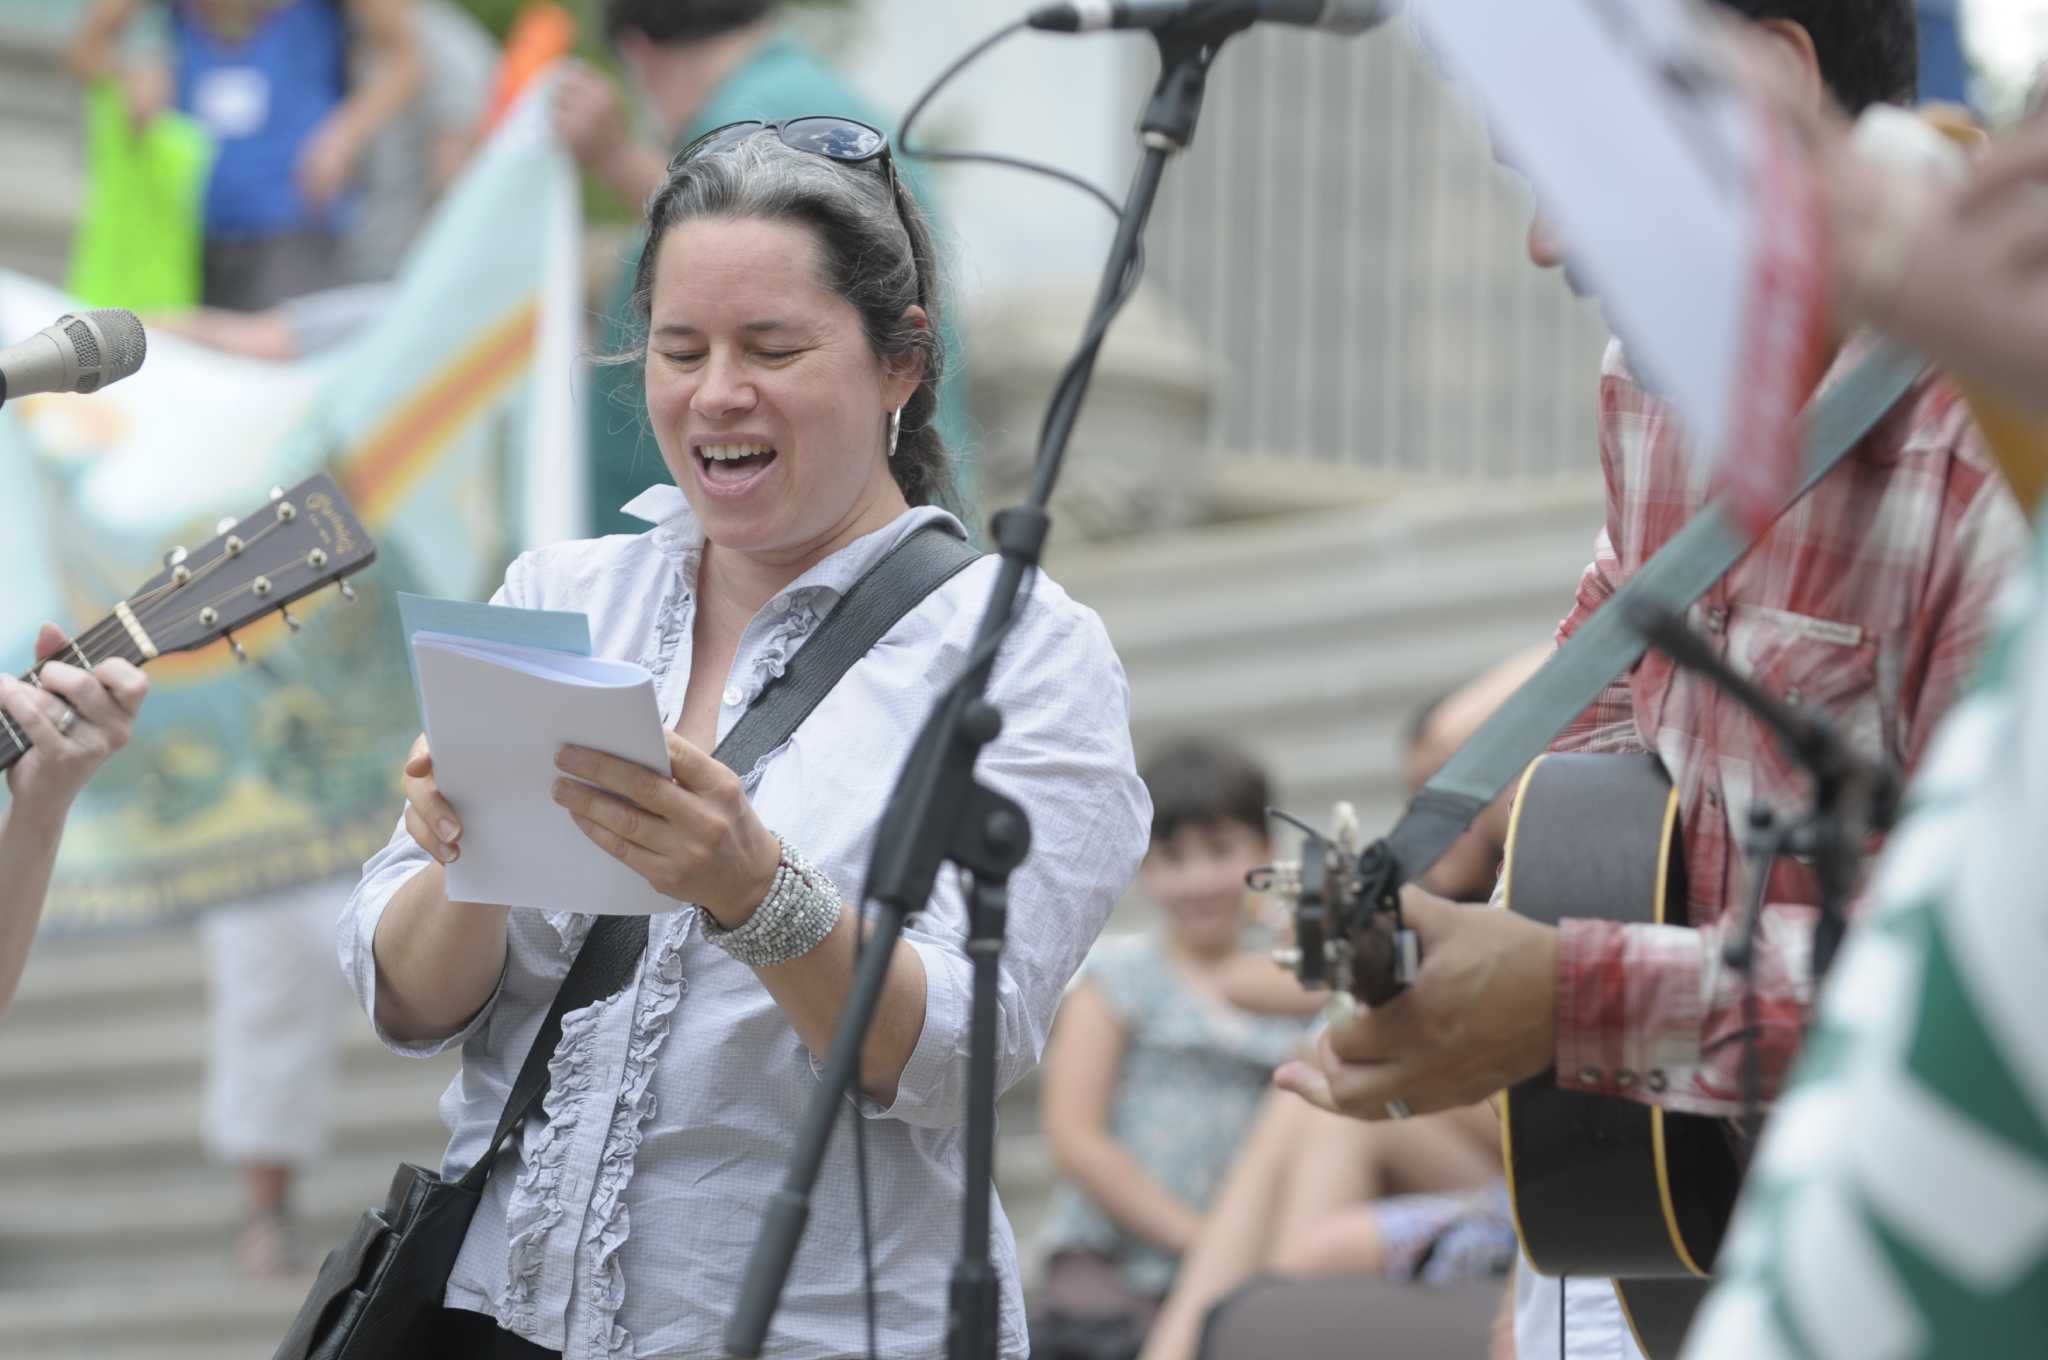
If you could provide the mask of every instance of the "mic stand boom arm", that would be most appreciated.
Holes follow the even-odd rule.
[[[1163,69],[1139,127],[1143,148],[1079,352],[1046,417],[1029,500],[994,516],[991,529],[1002,558],[968,669],[937,703],[913,747],[882,815],[863,899],[878,908],[821,1075],[800,1123],[785,1183],[771,1197],[724,1340],[729,1355],[758,1357],[807,1220],[810,1199],[838,1111],[857,1080],[860,1056],[905,919],[928,903],[942,862],[950,860],[970,873],[968,950],[974,969],[962,1243],[949,1295],[948,1354],[951,1360],[992,1360],[998,1349],[997,1281],[988,1250],[993,1179],[997,970],[1006,925],[1007,877],[1028,851],[1031,828],[1023,808],[975,779],[978,752],[1001,731],[1001,715],[984,697],[1000,639],[1008,629],[1024,584],[1038,568],[1050,521],[1046,508],[1109,321],[1128,297],[1135,260],[1168,160],[1191,142],[1209,70],[1222,40],[1253,22],[1244,15],[1156,31]]]

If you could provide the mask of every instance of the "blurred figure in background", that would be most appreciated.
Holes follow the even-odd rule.
[[[450,0],[411,0],[411,19],[422,78],[414,94],[365,150],[361,164],[361,203],[357,220],[346,235],[347,275],[352,281],[369,282],[392,278],[443,189],[453,180],[476,147],[490,101],[499,51],[489,31],[463,7]],[[388,52],[365,42],[356,59],[357,81],[365,85],[376,79],[378,62],[391,60]]]
[[[128,661],[113,657],[88,670],[51,660],[42,667],[38,686],[0,673],[0,750],[12,756],[19,750],[18,735],[30,748],[8,767],[6,778],[11,801],[0,815],[0,1013],[6,1010],[21,977],[41,915],[68,810],[85,783],[111,754],[127,744],[134,719],[148,688],[145,675]],[[63,655],[71,642],[55,625],[44,624],[36,644],[39,658]]]
[[[1099,942],[1061,1006],[1044,1061],[1042,1122],[1064,1182],[1055,1192],[1044,1235],[1050,1254],[1032,1352],[1043,1360],[1102,1360],[1135,1355],[1183,1252],[1193,1243],[1208,1201],[1251,1122],[1273,1066],[1291,1053],[1320,1002],[1264,957],[1246,951],[1246,873],[1271,859],[1265,811],[1271,800],[1267,774],[1245,755],[1206,740],[1188,740],[1155,755],[1141,771],[1153,804],[1151,842],[1139,874],[1142,891],[1160,908],[1159,930]]]
[[[891,132],[890,125],[823,56],[780,24],[778,0],[608,0],[604,7],[605,34],[620,62],[638,118],[629,118],[627,101],[605,75],[579,62],[569,65],[557,94],[556,127],[582,167],[629,207],[639,209],[663,178],[670,156],[706,132],[733,122],[832,114]],[[591,373],[588,443],[593,533],[638,533],[642,526],[619,507],[668,476],[646,423],[641,373],[633,364],[599,364]],[[598,355],[627,353],[636,343],[627,299],[641,245],[637,240],[622,263],[615,287],[599,312]],[[956,460],[964,446],[964,364],[955,360],[941,389],[939,423]],[[900,160],[896,169],[922,204],[935,202],[913,167]],[[956,328],[947,320],[945,340],[955,357],[962,353]]]
[[[1515,1239],[1501,1178],[1498,1118],[1484,1103],[1393,1124],[1368,1125],[1323,1112],[1285,1091],[1268,1093],[1193,1244],[1142,1353],[1146,1360],[1193,1360],[1209,1309],[1256,1274],[1374,1277],[1437,1284],[1502,1275],[1515,1255]],[[1548,656],[1548,646],[1522,651],[1420,710],[1406,733],[1403,780],[1411,796]],[[1421,880],[1433,890],[1457,896],[1490,891],[1506,839],[1506,799],[1485,813]]]
[[[349,196],[369,147],[414,96],[422,77],[407,0],[170,0],[167,60],[122,57],[123,30],[144,10],[146,0],[95,0],[69,50],[70,67],[83,81],[119,77],[138,127],[169,106],[193,116],[211,135],[217,147],[205,203],[203,304],[249,311],[347,281],[345,239],[354,206]],[[350,42],[361,45],[366,78],[350,85]]]
[[[422,79],[413,97],[370,146],[363,159],[359,214],[344,240],[349,282],[290,297],[255,312],[206,307],[150,316],[151,326],[245,357],[284,361],[315,353],[342,342],[384,313],[392,292],[385,285],[396,275],[439,198],[477,149],[492,99],[499,55],[489,31],[453,0],[410,0]],[[371,79],[383,52],[360,44],[356,56],[360,79]]]

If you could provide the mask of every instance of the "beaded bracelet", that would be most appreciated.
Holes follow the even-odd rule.
[[[837,923],[843,909],[840,894],[829,878],[778,837],[781,849],[779,865],[770,890],[746,921],[731,930],[720,926],[710,912],[699,907],[700,919],[707,938],[741,963],[753,968],[777,966],[805,955],[823,941]]]

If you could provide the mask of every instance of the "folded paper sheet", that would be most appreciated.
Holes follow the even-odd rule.
[[[411,639],[437,782],[462,821],[461,855],[445,870],[449,899],[549,910],[609,914],[645,914],[678,909],[683,904],[656,891],[641,876],[593,844],[552,796],[557,752],[566,744],[590,747],[666,772],[669,762],[652,676],[638,664],[423,631]]]

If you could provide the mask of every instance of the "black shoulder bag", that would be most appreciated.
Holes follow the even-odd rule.
[[[329,1254],[273,1360],[386,1360],[410,1355],[439,1315],[447,1283],[488,1176],[507,1137],[538,1107],[549,1085],[549,1063],[559,1042],[563,1015],[617,992],[632,977],[644,952],[648,920],[643,916],[604,916],[592,927],[545,1017],[522,1066],[488,1147],[468,1173],[453,1182],[417,1165],[400,1164],[383,1207],[367,1210],[349,1238]],[[726,766],[743,773],[787,739],[856,662],[923,599],[979,555],[943,526],[930,525],[912,533],[854,584],[777,681],[771,683],[713,753]]]

